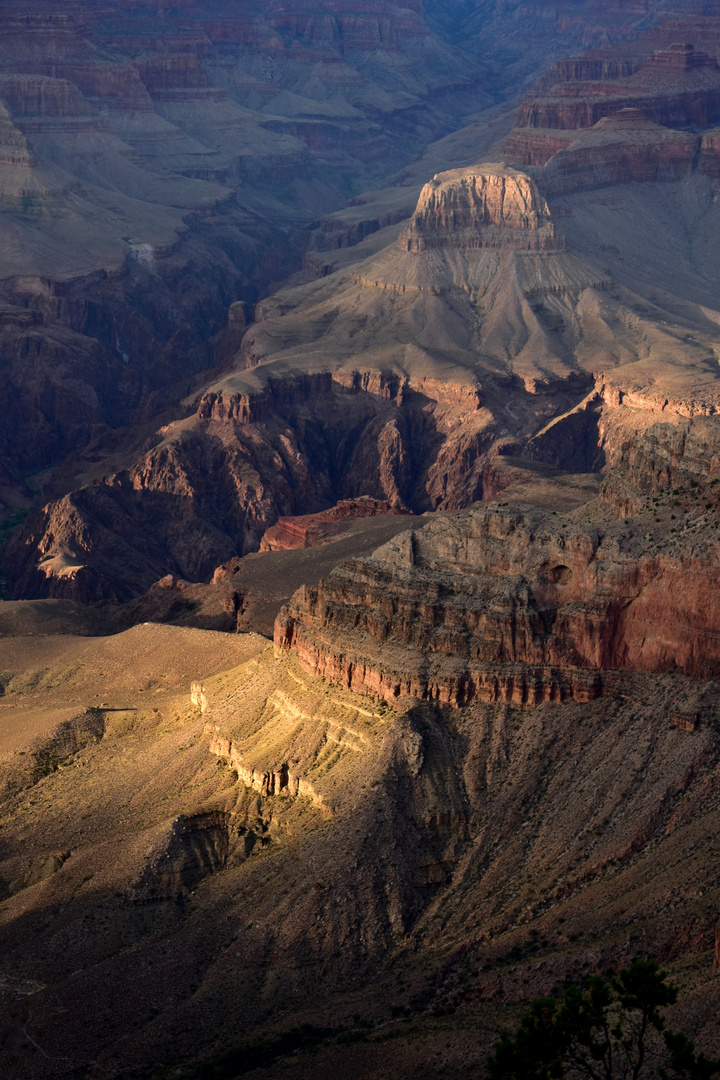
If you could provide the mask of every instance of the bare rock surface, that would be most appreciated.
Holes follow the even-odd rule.
[[[542,516],[495,508],[446,517],[401,535],[366,560],[342,564],[316,587],[301,589],[277,618],[275,647],[295,651],[307,669],[347,686],[372,692],[391,700],[400,695],[458,705],[474,701],[508,701],[520,706],[548,700],[590,700],[603,693],[622,693],[623,682],[617,671],[678,671],[697,678],[713,677],[720,668],[720,656],[714,646],[714,589],[718,552],[712,539],[703,553],[643,549],[643,539],[621,526],[594,531]]]
[[[299,2],[290,8],[204,14],[190,2],[179,11],[95,12],[60,20],[43,10],[27,43],[12,5],[6,18],[8,48],[0,67],[9,259],[25,273],[2,277],[0,336],[9,359],[3,391],[17,402],[0,440],[0,495],[9,514],[35,508],[1,559],[12,596],[127,601],[167,575],[207,584],[217,566],[254,551],[279,518],[321,513],[342,499],[366,496],[420,513],[466,507],[484,496],[483,479],[500,454],[520,455],[567,472],[596,471],[613,460],[631,426],[711,414],[719,407],[716,373],[717,213],[713,134],[720,75],[710,47],[718,37],[717,19],[688,17],[691,5],[638,39],[639,25],[668,15],[666,4],[607,12],[618,39],[605,47],[588,8],[584,42],[567,10],[548,13],[537,41],[553,42],[543,64],[563,49],[597,46],[577,59],[559,58],[523,105],[501,162],[497,142],[511,122],[509,82],[494,105],[478,87],[479,60],[465,31],[480,16],[383,4],[333,11]],[[522,6],[483,15],[490,41],[514,40],[527,10]],[[390,146],[413,142],[418,153],[392,176],[381,175]],[[541,60],[529,40],[524,57],[508,63],[508,77]],[[466,125],[450,132],[449,112],[462,105]],[[57,465],[34,489],[27,473]],[[273,284],[294,268],[300,275],[278,291]]]
[[[0,938],[2,942],[2,1066],[17,1078],[65,1077],[94,1068],[119,1077],[130,1068],[213,1068],[230,1051],[246,1062],[252,1046],[276,1069],[285,1052],[291,1076],[330,1075],[341,1061],[352,1078],[388,1071],[408,1079],[437,1054],[468,1076],[527,991],[548,993],[567,978],[621,964],[639,952],[659,959],[683,987],[674,1017],[709,1051],[716,1049],[717,980],[712,975],[718,890],[710,856],[717,830],[717,687],[674,674],[630,677],[623,695],[587,703],[545,703],[530,711],[499,703],[451,710],[399,700],[392,708],[306,673],[292,655],[277,659],[263,639],[150,626],[106,639],[59,642],[41,680],[32,678],[34,655],[15,652],[12,689],[0,703],[8,755],[3,760]],[[49,724],[53,710],[86,708],[98,690],[94,726]],[[25,719],[33,707],[49,721],[36,737]],[[202,683],[206,708],[190,698],[191,682]],[[67,1007],[70,991],[87,1002],[81,1014]],[[306,1043],[287,1042],[287,1034],[304,1025]]]
[[[106,616],[110,625],[123,627],[146,620],[228,632],[256,632],[272,640],[275,619],[280,609],[303,583],[317,581],[344,558],[366,555],[407,527],[407,516],[382,514],[366,518],[351,518],[334,524],[343,525],[342,530],[327,537],[317,546],[262,551],[235,558],[216,568],[210,583],[193,583],[169,574],[153,584],[144,595],[117,608],[112,605]],[[314,515],[313,522],[319,520],[327,527],[322,515]]]
[[[446,246],[467,249],[487,247],[516,247],[526,250],[545,250],[562,249],[563,241],[556,236],[547,205],[530,178],[514,170],[489,165],[480,170],[472,169],[439,174],[423,190],[408,229],[400,235],[400,246],[407,251],[420,252],[436,247]]]
[[[2,551],[3,578],[19,600],[0,601],[0,1073],[22,1080],[228,1075],[372,1078],[477,1077],[485,1053],[529,998],[647,955],[666,966],[682,993],[669,1021],[716,1055],[719,789],[718,462],[718,21],[686,1],[473,5],[297,0],[258,5],[76,2],[65,8],[9,3],[0,14],[0,388],[7,402],[0,442],[0,498],[18,527]],[[516,95],[555,60],[528,99],[502,156]],[[384,510],[369,517],[343,517],[343,505]]]
[[[354,500],[343,500],[334,507],[317,515],[303,515],[293,518],[282,518],[264,534],[260,544],[260,552],[277,550],[293,550],[317,546],[331,541],[353,526],[356,520],[394,513],[394,509],[391,503],[369,498],[361,498]],[[397,514],[403,510],[395,510]]]

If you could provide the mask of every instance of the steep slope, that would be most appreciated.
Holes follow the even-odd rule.
[[[277,661],[263,640],[145,625],[110,639],[12,639],[5,641],[2,829],[0,927],[3,961],[2,1065],[14,1077],[163,1075],[167,1067],[190,1076],[246,1072],[256,1062],[261,1076],[287,1053],[290,1076],[329,1076],[341,1066],[348,1076],[474,1075],[496,1027],[528,993],[547,992],[568,978],[618,965],[640,952],[666,962],[684,990],[677,1019],[712,1050],[718,985],[710,969],[718,899],[713,856],[717,832],[717,685],[700,683],[686,700],[687,677],[631,678],[620,696],[588,704],[548,702],[529,712],[504,703],[451,710],[399,700],[393,709],[307,674],[291,656]]]
[[[409,161],[425,143],[451,127],[450,113],[480,108],[489,100],[474,84],[478,64],[429,32],[420,8],[375,2],[338,11],[302,2],[293,7],[219,5],[209,14],[205,5],[185,4],[173,11],[135,5],[70,4],[61,13],[39,1],[30,6],[8,3],[0,15],[0,282],[4,412],[14,414],[1,446],[2,514],[28,506],[37,495],[24,476],[54,466],[90,441],[95,462],[115,448],[117,430],[176,406],[192,375],[214,363],[212,336],[224,329],[232,301],[253,301],[270,283],[297,269],[304,240],[292,235],[384,170],[395,127],[406,134]],[[27,355],[34,358],[28,378],[21,367]]]
[[[441,173],[422,191],[415,213],[393,244],[327,278],[278,293],[256,307],[256,317],[235,357],[235,370],[206,389],[194,403],[194,417],[168,425],[131,468],[44,508],[7,549],[6,564],[20,595],[125,596],[169,572],[191,579],[211,576],[215,566],[253,548],[277,516],[320,510],[339,499],[367,495],[418,511],[465,507],[483,495],[483,474],[499,451],[522,454],[574,472],[596,469],[614,456],[627,432],[658,418],[711,414],[719,404],[713,307],[718,284],[711,240],[719,224],[710,176],[693,170],[683,180],[618,186],[613,201],[584,191],[548,201],[537,186],[548,177],[577,175],[549,165],[538,178],[500,164]],[[627,227],[628,207],[638,208],[632,228]],[[696,239],[687,243],[688,222],[693,221]],[[685,217],[672,211],[680,199]],[[209,489],[204,475],[217,477]]]
[[[0,327],[10,327],[9,354],[40,351],[43,407],[36,411],[37,386],[27,391],[17,370],[10,372],[3,400],[19,400],[18,414],[34,411],[33,426],[47,430],[27,462],[14,464],[32,438],[30,423],[11,428],[2,462],[2,514],[30,505],[36,494],[24,475],[57,464],[92,435],[96,462],[118,443],[111,431],[144,418],[136,403],[161,388],[149,411],[178,407],[174,373],[183,381],[214,359],[208,339],[222,329],[232,300],[254,301],[269,285],[296,269],[307,238],[296,233],[354,196],[346,218],[329,222],[314,237],[321,244],[355,240],[405,215],[422,181],[396,172],[414,163],[429,143],[486,113],[489,105],[516,95],[518,65],[537,74],[555,51],[563,55],[579,46],[578,23],[560,9],[542,21],[543,52],[528,35],[514,63],[499,39],[538,19],[523,7],[493,11],[477,5],[461,30],[455,0],[424,6],[375,0],[339,6],[308,0],[279,5],[181,3],[171,8],[118,1],[103,7],[81,0],[57,9],[35,0],[32,4],[6,3],[0,18],[0,198],[4,212],[0,224],[0,295],[7,308]],[[502,108],[445,149],[445,163],[476,161],[492,138],[505,133],[507,118]],[[665,13],[662,3],[610,12],[604,26],[630,36]],[[49,357],[57,352],[56,337],[69,329],[83,337],[69,348],[85,358],[58,382]],[[102,401],[95,407],[103,380],[122,401],[117,415]],[[604,30],[590,19],[584,32],[587,44],[600,44]],[[82,483],[83,467],[75,464],[75,485],[67,475],[48,494]],[[17,334],[15,327],[31,311],[34,332]],[[189,338],[192,361],[170,344]],[[365,195],[382,178],[400,186]],[[133,390],[117,386],[124,367]],[[70,410],[85,416],[78,428],[69,421]],[[98,339],[101,355],[89,361]]]
[[[307,669],[357,690],[460,705],[477,700],[533,705],[543,701],[590,700],[604,693],[624,693],[623,671],[680,672],[703,679],[719,671],[716,582],[718,551],[712,532],[687,551],[666,526],[648,541],[623,524],[592,529],[570,526],[549,516],[491,509],[450,516],[400,535],[365,561],[345,562],[315,588],[302,589],[277,618],[275,647],[295,651]],[[716,524],[718,507],[713,501],[711,518]]]
[[[48,504],[5,566],[15,593],[126,598],[168,572],[206,579],[220,562],[253,548],[277,516],[320,511],[342,498],[368,494],[421,510],[466,505],[482,495],[480,477],[499,439],[519,447],[542,431],[530,453],[572,470],[598,466],[597,409],[581,405],[588,392],[668,403],[685,415],[714,408],[707,320],[658,302],[652,311],[609,283],[632,288],[637,275],[599,245],[581,197],[601,184],[687,180],[685,229],[699,234],[684,297],[696,291],[700,265],[704,305],[712,308],[713,271],[704,266],[713,252],[714,127],[703,136],[653,127],[654,121],[713,124],[718,66],[691,49],[667,49],[669,29],[553,70],[542,90],[558,116],[578,124],[592,78],[600,101],[648,108],[579,133],[557,127],[563,150],[542,170],[508,172],[508,208],[521,207],[535,181],[542,226],[512,227],[503,207],[466,201],[460,176],[438,181],[439,212],[426,191],[398,251],[393,232],[420,187],[419,165],[398,174],[428,147],[427,168],[446,160],[470,163],[507,129],[508,107],[494,108],[483,86],[506,99],[511,85],[498,87],[493,64],[474,55],[470,24],[513,33],[531,17],[522,7],[491,12],[482,4],[464,21],[452,3],[432,11],[380,1],[341,6],[298,0],[291,5],[156,8],[118,3],[106,9],[79,3],[59,13],[40,5],[29,14],[10,4],[2,14],[0,159],[5,267],[0,273],[5,400],[14,403],[0,450],[1,496],[7,512]],[[342,261],[311,252],[305,274],[339,272],[261,305],[240,356],[240,337],[259,294],[299,265],[302,248],[354,244],[371,233],[373,238]],[[645,209],[631,249],[656,248],[659,265],[676,242],[655,191],[639,198]],[[248,440],[227,417],[205,438],[229,399],[258,398],[272,421]],[[543,22],[541,36],[561,52],[577,46],[579,23],[559,8]],[[662,17],[662,3],[606,13],[621,39]],[[312,404],[296,392],[296,374],[331,372],[337,390]],[[212,384],[198,404],[191,379],[214,362],[236,370]],[[514,134],[545,138],[532,102],[524,106]],[[529,37],[523,58],[496,54],[508,72],[541,63]],[[579,430],[576,461],[559,461],[557,448],[568,425]],[[302,229],[350,195],[354,204],[306,237]],[[625,221],[600,209],[598,228],[626,238]],[[190,559],[171,534],[196,518]],[[78,576],[35,573],[38,561],[52,567],[92,567]],[[346,389],[376,381],[384,388],[349,403]],[[710,43],[718,27],[706,18],[687,25]],[[191,477],[207,469],[217,477],[218,498]],[[27,474],[60,465],[53,479],[42,476],[43,500]],[[441,220],[456,196],[464,208],[450,228]],[[107,528],[131,536],[108,554]],[[318,432],[319,413],[332,412],[328,444]],[[586,44],[599,44],[601,27],[586,21]],[[641,365],[616,385],[613,367]],[[658,374],[642,366],[650,340]],[[307,406],[313,416],[308,429],[299,416]],[[242,373],[261,359],[256,379]],[[487,164],[467,174],[491,177]],[[559,430],[546,424],[572,413]]]

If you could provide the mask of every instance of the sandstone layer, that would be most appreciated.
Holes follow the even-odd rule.
[[[459,706],[475,700],[530,705],[545,701],[588,701],[603,693],[623,693],[622,671],[678,671],[697,678],[713,678],[720,669],[714,606],[709,600],[717,572],[718,551],[712,543],[703,556],[688,553],[685,558],[643,549],[642,540],[620,529],[586,530],[547,517],[492,508],[445,518],[396,538],[366,561],[345,563],[314,588],[302,589],[278,618],[275,631],[276,649],[294,651],[308,670],[346,686],[392,698],[405,696]]]
[[[715,127],[720,98],[720,70],[714,57],[688,41],[654,52],[645,59],[580,57],[576,62],[555,65],[521,106],[514,128],[503,145],[507,160],[520,167],[553,165],[547,191],[561,192],[635,181],[674,179],[693,170],[700,148],[698,138],[673,129],[693,130]],[[594,180],[592,170],[599,169]],[[564,173],[564,182],[556,174]]]

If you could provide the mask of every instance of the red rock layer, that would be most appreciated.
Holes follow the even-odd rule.
[[[505,159],[518,166],[543,166],[575,140],[568,133],[592,129],[607,118],[631,109],[646,120],[667,127],[709,127],[720,121],[720,70],[716,60],[691,44],[677,44],[651,55],[633,74],[627,74],[631,61],[600,59],[592,56],[554,66],[539,85],[540,92],[530,96],[520,108],[515,126],[505,142]],[[657,153],[648,155],[672,163],[679,152],[677,146],[664,148],[659,145]],[[641,140],[636,147],[629,146],[624,157],[635,155],[638,161],[648,156]],[[615,166],[619,177],[611,182],[626,182],[622,161]],[[671,179],[677,174],[677,168],[670,168]]]
[[[403,695],[458,706],[473,701],[508,701],[521,706],[568,699],[584,702],[605,692],[622,692],[622,672],[679,671],[700,678],[720,673],[720,604],[708,602],[716,597],[720,554],[715,544],[701,556],[663,557],[617,528],[605,532],[571,526],[546,515],[489,509],[466,512],[409,532],[379,549],[370,560],[344,563],[315,588],[302,588],[276,620],[275,643],[278,650],[293,650],[307,669],[345,686],[391,698]]]
[[[642,61],[631,58],[609,54],[603,55],[599,50],[586,54],[585,56],[556,61],[538,81],[533,89],[536,94],[551,90],[562,83],[581,83],[605,81],[629,77],[641,66]]]
[[[647,118],[663,124],[684,126],[695,124],[706,127],[720,120],[720,69],[715,59],[689,45],[676,45],[654,55],[632,76],[614,81],[559,83],[547,95],[529,98],[519,109],[516,127],[522,127],[574,130],[591,127],[609,113],[628,107],[638,107]]]
[[[720,483],[720,430],[712,418],[698,417],[678,424],[658,423],[639,433],[622,445],[618,460],[603,482],[600,496],[622,516],[631,515],[637,512],[644,497],[656,495],[674,488]]]
[[[690,174],[694,170],[700,148],[700,135],[667,129],[645,118],[640,110],[628,108],[602,119],[589,131],[580,133],[568,146],[558,148],[543,170],[542,179],[543,190],[549,195],[559,195],[632,182],[669,182]]]
[[[355,499],[342,500],[330,509],[319,513],[290,517],[282,517],[264,533],[259,550],[263,552],[277,550],[295,550],[318,546],[332,539],[352,524],[353,520],[382,515],[403,513],[389,500],[379,500],[368,497]]]

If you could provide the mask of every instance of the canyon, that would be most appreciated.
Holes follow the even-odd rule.
[[[3,568],[14,596],[126,602],[169,573],[190,581],[210,581],[217,567],[255,550],[277,519],[322,512],[341,500],[368,496],[417,513],[464,508],[483,496],[483,477],[500,454],[514,454],[577,473],[611,465],[628,430],[662,416],[711,416],[717,409],[714,237],[716,233],[713,102],[720,93],[720,70],[714,57],[692,41],[667,45],[659,27],[607,57],[557,63],[521,106],[505,142],[494,141],[498,128],[470,125],[475,140],[488,139],[497,160],[439,172],[416,190],[414,211],[404,220],[388,212],[338,246],[337,232],[318,230],[301,269],[287,285],[260,299],[230,304],[226,327],[212,338],[216,366],[208,377],[189,373],[180,402],[154,423],[145,403],[143,421],[110,438],[99,420],[87,416],[76,444],[93,431],[92,451],[76,450],[51,476],[40,503],[3,551]],[[705,46],[720,30],[706,18],[700,35],[689,19],[663,32],[702,36]]]
[[[10,3],[0,13],[0,1072],[21,1080],[210,1080],[283,1075],[300,1080],[478,1077],[500,1029],[513,1026],[527,1001],[646,955],[662,963],[681,990],[668,1021],[718,1055],[717,879],[720,651],[720,304],[720,10],[694,0],[560,0],[556,3],[362,0],[179,1],[169,7],[132,0]]]

